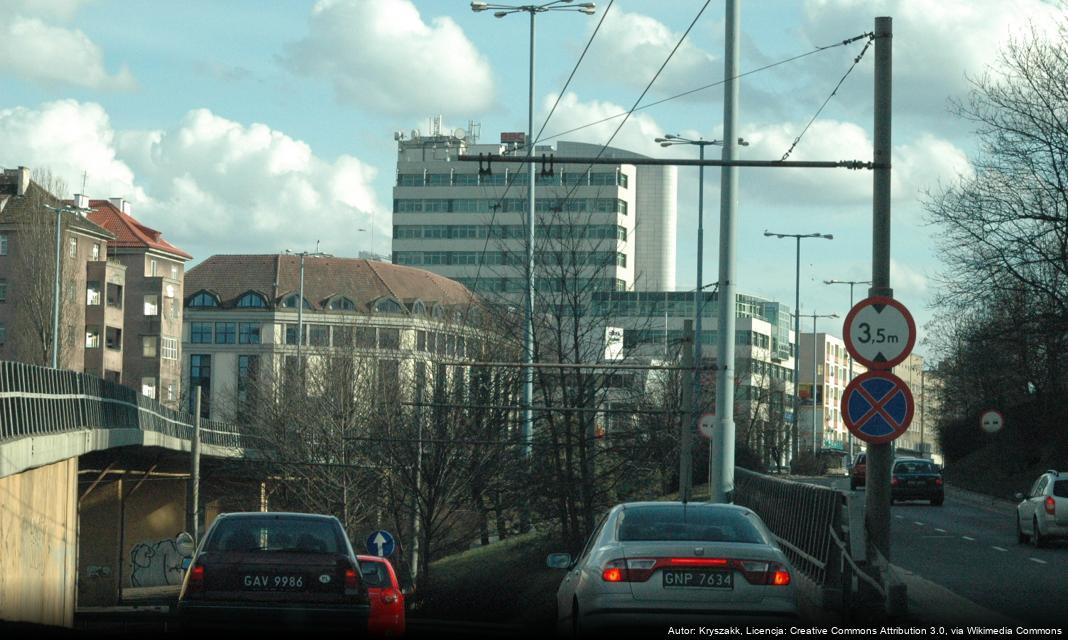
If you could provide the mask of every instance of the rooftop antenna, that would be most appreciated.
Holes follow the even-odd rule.
[[[83,169],[83,178],[82,185],[81,194],[85,194],[86,185],[87,177],[87,171]]]
[[[316,243],[315,252],[318,253],[319,251],[320,240],[317,240]]]

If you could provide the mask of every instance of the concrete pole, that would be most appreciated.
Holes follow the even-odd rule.
[[[800,323],[799,290],[800,254],[801,239],[798,235],[795,239],[796,243],[795,260],[795,284],[794,331],[795,339],[793,347],[793,357],[794,361],[793,382],[794,397],[793,399],[792,452],[791,463],[799,457],[799,419],[800,403],[799,388],[800,366]]]
[[[721,203],[719,257],[718,325],[716,415],[717,428],[713,433],[713,448],[718,455],[718,472],[710,477],[710,490],[714,502],[727,503],[732,501],[734,480],[735,427],[734,423],[735,339],[736,292],[735,287],[735,221],[738,177],[736,167],[724,166],[721,170]],[[737,72],[740,44],[740,8],[737,0],[726,0],[725,63],[724,130],[722,157],[723,161],[734,161],[737,142],[736,122],[739,103],[739,81]]]
[[[812,408],[812,450],[814,457],[818,455],[817,434],[817,386],[818,382],[817,347],[817,321],[818,315],[813,313],[813,331],[812,335],[813,347],[812,351],[813,357],[813,378],[811,390]]]
[[[692,435],[694,422],[692,393],[693,387],[691,379],[687,385],[685,380],[682,386],[682,406],[687,408],[680,423],[680,455],[679,478],[679,493],[681,502],[689,502],[692,491]],[[690,343],[693,339],[693,321],[687,318],[684,322],[682,346],[682,366],[687,375],[695,375],[692,346]]]
[[[300,253],[299,282],[299,300],[297,301],[298,309],[298,324],[297,347],[297,358],[298,368],[302,381],[303,379],[303,366],[301,358],[301,354],[303,339],[303,317],[304,295],[304,264],[306,252]]]
[[[55,238],[55,260],[53,298],[52,341],[51,368],[58,369],[59,337],[60,279],[62,259],[61,234],[62,230],[62,211],[57,209],[55,213],[55,223],[56,227]],[[106,296],[106,282],[105,284],[105,298]]]
[[[703,214],[703,187],[704,165],[699,167],[699,190],[696,284],[694,292],[694,353],[695,373],[693,377],[693,427],[691,433],[695,433],[703,412],[702,393],[703,359],[703,336],[702,332],[704,291],[703,290],[703,243],[704,237]],[[712,453],[714,447],[710,438],[708,446],[709,455],[708,470],[710,501],[715,501]],[[699,158],[704,161],[706,145],[699,142]]]
[[[527,148],[528,170],[528,201],[526,227],[526,293],[525,298],[524,359],[522,395],[522,424],[521,431],[523,442],[522,453],[526,468],[529,473],[532,459],[533,418],[532,410],[533,390],[534,331],[533,326],[534,302],[534,224],[536,204],[535,185],[533,120],[535,81],[535,20],[536,12],[530,10],[528,110]],[[530,529],[530,513],[524,505],[520,514],[520,530],[523,534]]]
[[[868,290],[870,295],[892,296],[893,292],[890,283],[891,213],[891,186],[892,48],[892,19],[888,17],[876,17],[874,23],[874,142],[873,201],[872,287]],[[870,444],[867,448],[866,529],[874,557],[879,558],[875,568],[884,570],[890,561],[890,474],[892,459],[891,446],[887,444]]]
[[[191,448],[191,481],[192,485],[191,526],[191,531],[195,544],[199,544],[200,522],[199,506],[200,486],[200,465],[201,413],[202,389],[198,384],[195,388],[194,407],[194,427]]]
[[[848,458],[849,464],[852,464],[854,459],[854,436],[847,429],[846,436],[848,447]],[[846,354],[848,361],[848,366],[847,385],[853,381],[853,356],[847,350]],[[855,282],[850,282],[850,303],[849,310],[852,310],[854,303],[854,290]]]

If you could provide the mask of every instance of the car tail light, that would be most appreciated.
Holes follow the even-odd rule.
[[[345,569],[344,580],[345,595],[354,595],[358,593],[359,585],[356,568],[348,567]]]
[[[943,484],[943,479],[940,477],[939,477],[935,479],[935,485],[938,486],[942,486]]]
[[[606,582],[646,582],[659,568],[672,567],[714,568],[719,567],[739,571],[751,585],[785,586],[790,584],[791,576],[786,567],[777,563],[764,560],[733,560],[722,558],[676,558],[637,558],[613,560],[605,564],[602,573],[602,580]]]
[[[900,480],[897,476],[893,476],[891,481],[891,485],[893,486],[897,486],[900,484]]]
[[[205,569],[203,565],[195,564],[189,569],[188,584],[187,582],[186,594],[192,594],[204,591],[205,575]]]
[[[785,586],[790,584],[791,577],[788,571],[781,567],[772,572],[768,584],[775,586]]]
[[[387,604],[392,604],[397,602],[399,598],[397,591],[391,588],[387,588],[382,593],[382,601]]]
[[[1056,511],[1056,503],[1055,499],[1051,496],[1047,496],[1044,502],[1045,512],[1050,515],[1055,515]]]
[[[737,560],[731,563],[732,567],[741,572],[749,584],[760,585],[785,586],[790,584],[791,578],[786,568],[774,562],[745,560]]]
[[[606,582],[621,582],[626,581],[627,577],[626,560],[613,560],[606,563],[602,573],[602,579]]]

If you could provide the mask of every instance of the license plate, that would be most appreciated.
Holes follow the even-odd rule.
[[[662,570],[662,583],[664,588],[702,588],[733,589],[733,573],[729,571],[673,570]]]
[[[242,584],[245,590],[262,591],[299,591],[304,589],[306,583],[304,576],[298,575],[245,574],[242,579]]]
[[[909,481],[908,485],[911,486],[917,487],[921,487],[926,485],[926,482],[922,480],[911,480],[913,481]]]

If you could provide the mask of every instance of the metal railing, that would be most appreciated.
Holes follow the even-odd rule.
[[[30,436],[50,434],[82,429],[134,429],[158,433],[185,440],[192,440],[194,417],[190,413],[174,410],[125,386],[90,375],[71,371],[58,370],[9,361],[0,361],[0,442]],[[243,434],[235,424],[211,420],[201,420],[201,442],[206,445],[244,449],[254,448],[254,438]]]

